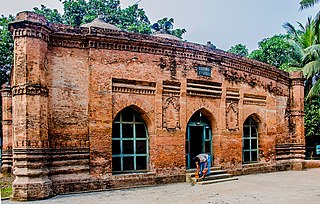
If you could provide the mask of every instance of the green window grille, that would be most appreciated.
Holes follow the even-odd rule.
[[[242,154],[243,158],[243,163],[250,163],[257,162],[258,160],[258,133],[256,124],[254,120],[250,117],[245,121],[245,122],[243,126],[243,138],[242,142],[243,148]]]
[[[116,117],[113,124],[112,133],[112,161],[113,173],[117,173],[140,172],[147,171],[148,167],[148,138],[146,126],[144,122],[140,116],[133,110],[129,108],[124,108]]]

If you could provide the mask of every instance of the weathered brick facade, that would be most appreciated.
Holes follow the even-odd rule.
[[[32,200],[44,198],[63,193],[96,190],[183,181],[187,167],[192,169],[191,156],[204,151],[214,155],[214,166],[221,166],[234,174],[303,168],[304,148],[303,95],[303,78],[301,73],[287,74],[269,65],[221,51],[210,47],[172,39],[167,35],[155,36],[143,35],[117,30],[103,23],[101,28],[88,25],[80,28],[48,23],[45,18],[30,12],[22,12],[17,15],[17,20],[9,25],[14,37],[15,46],[14,67],[12,71],[11,87],[4,89],[2,93],[4,119],[4,147],[8,149],[7,164],[13,161],[13,173],[15,177],[12,198],[18,200]],[[135,118],[125,122],[128,116]],[[251,141],[250,145],[246,147],[246,141]],[[12,127],[10,122],[12,109]]]

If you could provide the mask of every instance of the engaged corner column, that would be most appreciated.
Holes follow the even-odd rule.
[[[46,19],[43,17],[31,12],[22,12],[17,14],[16,21],[9,24],[10,31],[12,32],[14,40],[14,68],[12,78],[12,101],[13,113],[12,117],[13,121],[13,170],[14,180],[12,186],[12,195],[11,199],[22,201],[37,200],[53,196],[52,183],[48,176],[49,171],[47,166],[48,162],[49,149],[48,130],[48,92],[47,71],[45,62],[50,30],[47,26]]]
[[[12,100],[11,89],[9,85],[5,84],[2,87],[1,93],[2,99],[2,139],[3,137],[2,146],[2,157],[1,168],[1,172],[5,174],[11,174],[12,168]]]
[[[300,170],[304,169],[304,163],[303,161],[305,157],[305,140],[304,117],[305,114],[304,109],[304,78],[301,72],[291,72],[290,75],[291,83],[290,92],[290,122],[291,146],[291,150],[290,152],[292,156],[291,159],[291,165],[293,170]]]

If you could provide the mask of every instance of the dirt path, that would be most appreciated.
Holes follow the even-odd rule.
[[[228,182],[201,186],[199,185],[192,186],[186,183],[173,184],[160,186],[121,190],[99,192],[57,196],[46,200],[34,202],[32,203],[60,203],[73,204],[80,203],[101,204],[99,203],[118,204],[122,203],[129,204],[181,204],[209,204],[279,204],[320,204],[320,169],[309,169],[305,171],[291,171],[252,175],[240,176],[238,181],[234,181]],[[3,204],[14,203],[9,201],[3,201]]]

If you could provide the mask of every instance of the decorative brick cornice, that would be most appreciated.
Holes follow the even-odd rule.
[[[92,27],[88,28],[84,27],[74,27],[66,25],[56,24],[49,24],[45,18],[31,12],[25,12],[19,15],[19,20],[10,23],[9,27],[14,37],[19,37],[23,36],[39,38],[49,42],[51,46],[65,47],[86,49],[89,48],[97,48],[154,54],[155,55],[168,56],[200,61],[206,64],[216,65],[220,65],[244,72],[270,79],[286,85],[289,85],[289,74],[280,70],[273,66],[247,58],[238,56],[218,49],[213,49],[207,46],[198,44],[154,36],[122,31],[113,30],[105,28]]]
[[[2,125],[12,125],[12,120],[3,120],[2,123]]]
[[[12,97],[12,93],[10,85],[4,84],[2,85],[2,89],[0,90],[2,98],[3,97]]]
[[[49,146],[49,141],[45,140],[47,141],[35,140],[23,140],[19,141],[15,141],[14,144],[14,148],[48,148]]]
[[[112,92],[129,93],[141,94],[146,95],[154,95],[156,90],[155,85],[156,87],[156,83],[155,82],[151,82],[134,80],[118,79],[114,78],[112,81]]]
[[[46,26],[36,22],[32,22],[23,20],[21,21],[15,21],[9,24],[10,31],[12,32],[13,38],[22,37],[29,37],[38,38],[43,40],[47,42],[49,41],[49,36],[51,32],[49,28]]]
[[[300,79],[296,80],[292,80],[291,83],[292,86],[304,86],[304,79]]]
[[[44,30],[36,30],[25,28],[21,28],[19,29],[15,29],[13,33],[13,37],[15,38],[16,37],[33,37],[43,39],[44,41],[48,41],[49,39],[49,37],[48,32],[47,32]]]
[[[1,96],[4,97],[12,97],[11,89],[10,91],[3,91],[2,89],[1,94]]]
[[[246,105],[250,105],[265,106],[267,105],[266,98],[266,96],[253,94],[249,94],[245,93],[243,99],[244,97],[243,104]]]
[[[70,139],[68,140],[53,141],[43,140],[25,140],[15,141],[14,146],[14,148],[46,148],[44,149],[51,148],[55,149],[66,148],[73,148],[78,147],[85,148],[89,147],[89,141],[87,140],[74,139]]]
[[[219,65],[255,75],[275,80],[280,83],[287,85],[289,84],[289,74],[280,70],[273,66],[247,58],[241,57],[216,49],[211,49],[206,46],[188,42],[179,41],[147,35],[133,33],[122,31],[118,31],[101,28],[77,28],[69,26],[61,26],[53,23],[50,28],[53,30],[50,40],[49,45],[83,49],[94,48],[145,53],[156,55],[174,57],[185,59],[196,60],[206,64]]]
[[[243,100],[243,104],[246,105],[253,105],[262,106],[266,106],[267,105],[266,101],[261,101],[247,100]]]
[[[295,117],[299,116],[298,117],[302,116],[302,118],[305,114],[305,111],[303,110],[291,110],[290,112],[291,116]]]
[[[296,72],[291,72],[290,75],[291,86],[304,86],[304,83],[305,79],[302,72],[300,71],[294,71]]]
[[[163,89],[162,93],[163,95],[172,96],[180,96],[180,91],[181,87],[180,89],[181,84],[180,82],[168,81],[164,81],[163,84]]]
[[[48,96],[48,92],[49,92],[47,88],[40,85],[33,84],[35,85],[24,85],[14,86],[12,89],[13,96],[20,95],[35,95]]]
[[[255,72],[251,74],[248,74],[248,72],[242,72],[228,68],[222,68],[222,66],[219,70],[220,73],[224,76],[226,80],[232,83],[238,83],[243,82],[241,83],[246,83],[252,87],[254,87],[258,86],[263,88],[270,93],[283,96],[287,94],[286,93],[281,87],[277,86],[277,83],[282,83],[285,81],[279,80],[276,79],[278,78],[273,78],[273,82],[271,82],[268,84],[262,81],[259,77],[263,77],[264,76],[259,76],[260,74],[262,75],[263,73],[258,74]],[[288,85],[287,81],[286,80],[284,85]]]
[[[12,146],[5,146],[4,148],[3,146],[2,153],[2,154],[6,154],[4,153],[10,154],[11,153],[12,155]]]
[[[89,148],[90,144],[89,145],[89,140],[74,139],[70,139],[68,140],[64,140],[50,141],[49,144],[50,144],[50,148],[56,149],[67,148]]]
[[[196,96],[209,97],[217,99],[220,99],[222,94],[222,84],[217,82],[210,82],[202,80],[196,80],[188,79],[187,82],[187,95],[192,96]]]

